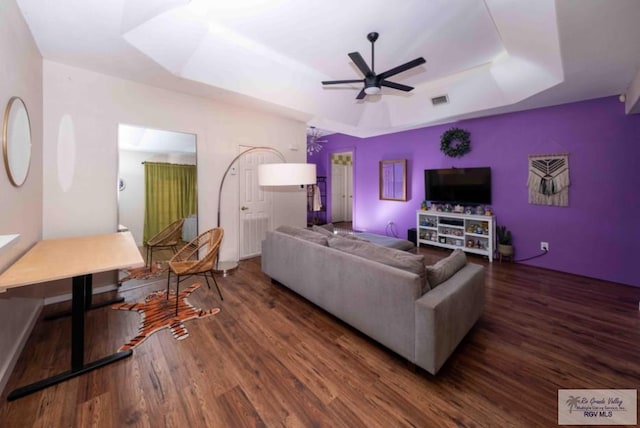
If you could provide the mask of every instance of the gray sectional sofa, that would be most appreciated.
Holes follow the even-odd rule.
[[[456,252],[432,267],[425,267],[423,256],[384,247],[358,240],[327,236],[307,229],[282,226],[277,230],[268,233],[262,244],[262,269],[264,273],[413,363],[435,375],[482,314],[484,303],[484,267],[466,262],[464,253]]]

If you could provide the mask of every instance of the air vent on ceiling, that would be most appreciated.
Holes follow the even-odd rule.
[[[438,96],[431,99],[433,105],[435,106],[443,104],[447,104],[449,101],[447,95],[441,95],[443,96]]]

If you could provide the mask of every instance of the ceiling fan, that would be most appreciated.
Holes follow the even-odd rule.
[[[327,81],[322,81],[322,85],[342,84],[364,82],[364,87],[356,97],[358,100],[362,99],[367,95],[371,95],[378,94],[383,86],[407,92],[413,90],[413,87],[388,81],[385,79],[420,65],[426,62],[425,58],[420,57],[376,75],[374,68],[374,44],[380,35],[376,32],[372,32],[367,35],[367,39],[371,42],[371,69],[366,63],[358,51],[347,54],[365,76],[363,79]]]

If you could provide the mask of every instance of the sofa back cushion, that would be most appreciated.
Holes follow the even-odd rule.
[[[426,267],[428,282],[431,288],[434,288],[451,277],[466,265],[467,261],[465,253],[460,249],[456,249],[447,257],[437,262],[436,264]]]
[[[331,237],[328,241],[330,247],[370,260],[417,274],[422,279],[423,287],[429,289],[424,262],[424,256],[384,247],[360,240],[347,239],[340,237]]]
[[[329,246],[328,245],[327,237],[321,234],[304,228],[285,225],[277,227],[276,231],[295,237],[314,243],[325,246]]]

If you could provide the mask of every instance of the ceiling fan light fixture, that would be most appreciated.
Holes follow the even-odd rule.
[[[369,86],[364,89],[364,92],[368,95],[375,95],[380,93],[381,89],[379,86]]]

